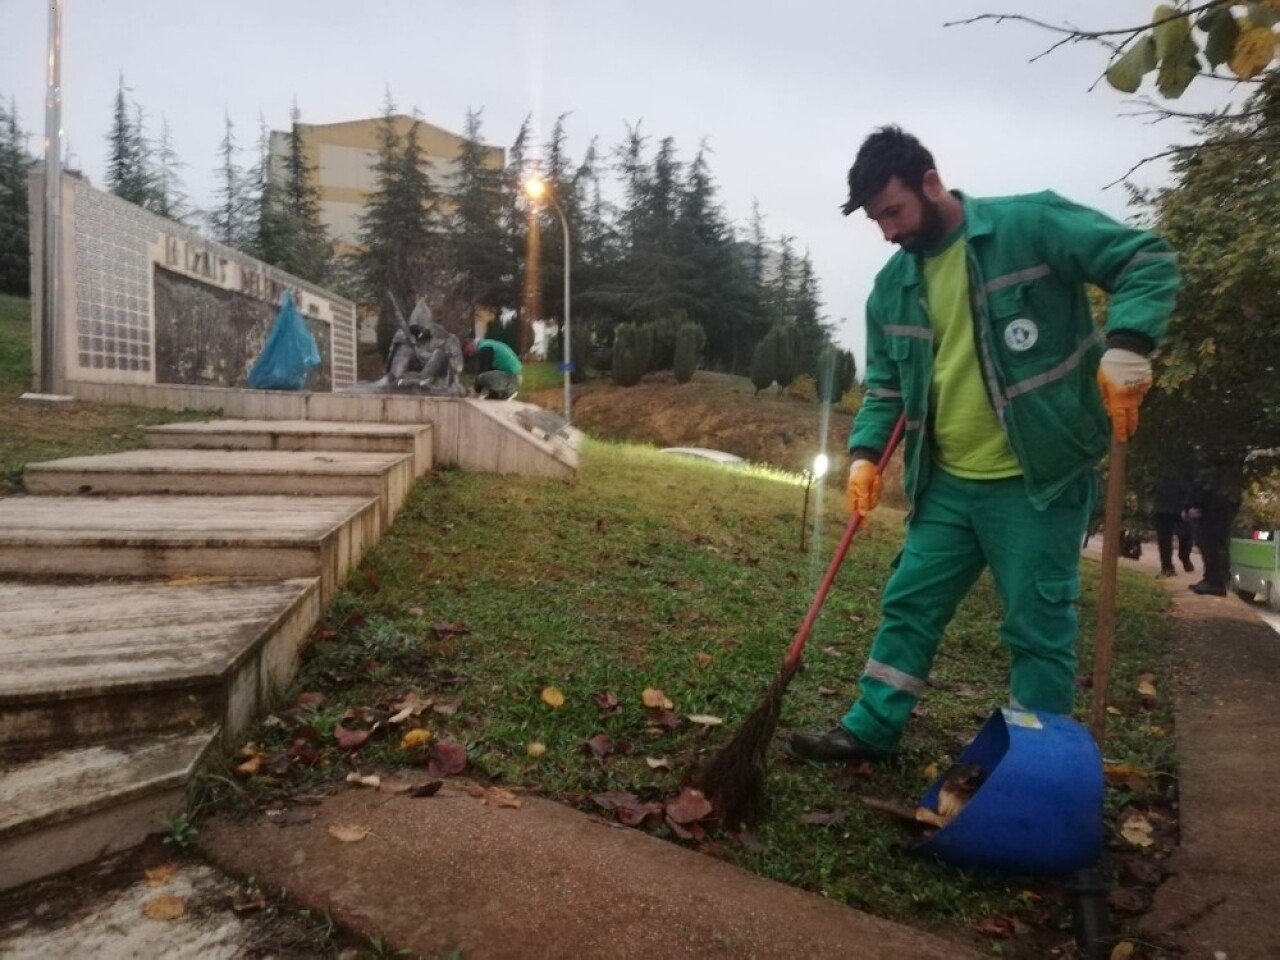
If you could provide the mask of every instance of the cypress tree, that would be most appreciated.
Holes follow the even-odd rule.
[[[147,149],[142,127],[141,109],[136,106],[132,117],[126,95],[128,89],[121,73],[114,103],[112,125],[107,138],[109,147],[106,183],[109,191],[134,204],[145,206],[152,197],[151,177],[147,165]]]
[[[773,333],[776,344],[776,362],[774,377],[778,384],[780,392],[790,385],[801,372],[799,365],[800,357],[799,336],[794,322],[786,322],[775,326]]]
[[[645,371],[641,363],[639,347],[639,328],[633,323],[622,323],[615,328],[611,370],[611,378],[617,386],[632,386],[639,382]]]
[[[19,124],[15,105],[11,101],[8,111],[0,102],[0,291],[24,297],[30,295],[29,214],[27,177],[33,161],[26,148],[26,136]]]
[[[692,322],[686,322],[677,330],[673,371],[676,381],[682,384],[690,381],[697,369],[699,357],[706,340],[706,335],[701,326]]]
[[[778,330],[775,326],[757,344],[753,353],[750,371],[750,377],[757,397],[761,390],[767,389],[776,379],[778,363]]]

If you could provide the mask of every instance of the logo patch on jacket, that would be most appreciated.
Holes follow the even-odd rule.
[[[1038,328],[1032,320],[1025,318],[1021,318],[1011,321],[1004,329],[1004,340],[1009,349],[1016,352],[1024,352],[1032,348],[1038,340]]]

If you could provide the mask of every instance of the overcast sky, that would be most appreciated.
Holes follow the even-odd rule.
[[[856,4],[847,0],[468,0],[253,0],[194,4],[157,0],[64,0],[63,126],[76,164],[101,186],[112,103],[121,70],[154,131],[167,117],[193,200],[206,203],[225,109],[247,147],[255,138],[260,111],[272,128],[284,129],[295,96],[305,123],[326,123],[379,115],[388,86],[397,105],[445,128],[461,131],[468,107],[483,108],[485,141],[507,148],[527,113],[543,135],[564,111],[575,160],[595,134],[612,147],[635,121],[654,139],[671,135],[687,160],[705,137],[726,213],[743,226],[757,197],[771,236],[792,235],[812,256],[838,340],[863,359],[862,309],[874,275],[892,251],[862,214],[841,218],[846,172],[863,137],[878,125],[896,121],[932,148],[945,184],[981,195],[1050,188],[1119,217],[1127,216],[1124,190],[1103,188],[1141,159],[1187,137],[1181,128],[1124,117],[1125,99],[1104,85],[1087,92],[1104,63],[1098,47],[1067,47],[1032,65],[1027,61],[1053,41],[1050,35],[1016,22],[944,28],[944,22],[986,12],[1018,12],[1093,28],[1126,26],[1150,16],[1151,0],[898,0]],[[42,0],[0,0],[0,96],[14,99],[35,151],[43,134],[47,3]],[[1168,169],[1157,163],[1136,174],[1136,183],[1158,185]],[[1191,89],[1191,105],[1224,95],[1220,84]]]

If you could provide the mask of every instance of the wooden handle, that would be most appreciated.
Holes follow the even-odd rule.
[[[1115,599],[1123,506],[1126,445],[1112,433],[1107,481],[1101,567],[1101,577],[1098,600],[1092,696],[1091,730],[1100,751],[1104,750],[1109,687],[1115,624]]]

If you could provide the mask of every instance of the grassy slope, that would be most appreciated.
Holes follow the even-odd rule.
[[[497,782],[524,786],[595,812],[590,794],[620,788],[650,799],[672,796],[697,759],[730,736],[769,679],[807,604],[843,523],[842,509],[829,497],[817,548],[801,555],[797,545],[802,488],[790,483],[670,458],[637,446],[589,442],[577,484],[443,471],[419,486],[395,526],[336,600],[294,690],[322,690],[328,698],[318,717],[303,712],[255,735],[268,750],[286,747],[294,723],[316,723],[328,744],[317,767],[290,775],[305,781],[336,781],[352,768],[399,766],[408,759],[395,736],[375,736],[357,757],[344,757],[327,735],[347,710],[389,705],[408,691],[461,702],[453,716],[427,715],[434,733],[467,743],[474,773]],[[962,925],[992,914],[1036,915],[1051,937],[1063,915],[1027,903],[1025,881],[962,873],[904,855],[901,828],[859,805],[858,793],[910,804],[927,785],[929,764],[946,765],[991,709],[1005,701],[1006,656],[996,635],[995,592],[986,578],[962,607],[938,660],[933,687],[895,762],[867,776],[791,764],[775,753],[770,776],[771,815],[758,834],[764,847],[750,851],[722,837],[713,849],[750,870],[892,917],[927,926]],[[900,542],[900,516],[883,509],[870,530],[856,541],[809,646],[808,669],[791,685],[782,730],[829,725],[845,709],[872,639],[881,585]],[[1135,677],[1145,669],[1159,673],[1160,591],[1136,576],[1122,582],[1115,693],[1127,716],[1115,718],[1111,752],[1143,769],[1169,766],[1167,740],[1150,735],[1150,724],[1168,722],[1165,710],[1139,711]],[[639,696],[647,686],[662,689],[680,713],[723,716],[726,726],[703,731],[686,721],[673,733],[652,732]],[[844,809],[844,821],[828,827],[802,825],[797,818],[813,808]],[[620,751],[601,762],[582,748],[585,738],[608,733]],[[1081,635],[1091,639],[1097,583],[1089,569]],[[591,695],[601,690],[614,693],[625,707],[618,716],[602,716]],[[562,689],[567,703],[553,711],[538,696],[546,685]],[[276,793],[282,784],[254,780],[249,787],[261,800]],[[675,771],[650,770],[645,757],[670,757]],[[434,624],[464,624],[465,636],[433,630]],[[538,760],[525,753],[533,741],[548,747]],[[1087,641],[1082,643],[1081,676],[1090,671]],[[1042,955],[1040,942],[1022,955]]]
[[[83,403],[54,404],[34,403],[18,400],[21,394],[31,389],[30,303],[25,299],[0,294],[0,495],[21,491],[21,472],[26,463],[71,456],[131,449],[143,446],[143,428],[148,425],[205,416],[197,413],[178,413],[156,409]]]

